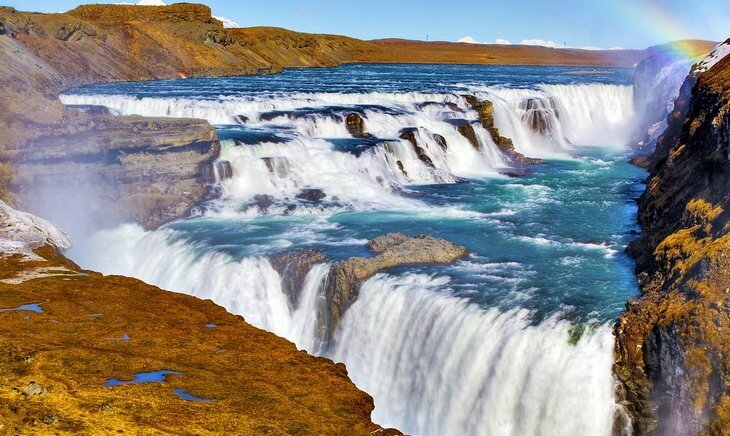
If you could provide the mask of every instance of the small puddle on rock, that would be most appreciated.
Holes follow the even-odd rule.
[[[122,380],[115,378],[109,379],[103,386],[112,387],[129,384],[158,383],[165,382],[168,375],[179,375],[184,374],[181,372],[165,370],[156,371],[143,373],[138,373],[134,375],[132,380]]]
[[[0,309],[0,312],[17,311],[29,311],[37,313],[44,313],[44,311],[40,306],[40,304],[25,304],[27,305],[22,305],[14,308],[10,308]]]
[[[219,327],[215,324],[211,323],[207,324],[206,323],[205,327],[211,329],[209,328],[214,328]]]
[[[174,393],[179,397],[187,401],[202,402],[215,402],[216,400],[214,399],[198,397],[185,392],[183,389],[175,389]]]
[[[128,341],[131,339],[129,335],[126,332],[122,337],[118,338],[107,338],[107,340],[118,341]]]

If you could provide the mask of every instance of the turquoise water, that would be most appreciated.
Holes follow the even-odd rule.
[[[415,434],[610,434],[614,413],[621,408],[614,403],[612,324],[623,309],[625,301],[638,293],[631,260],[623,251],[637,231],[635,199],[642,193],[645,172],[628,164],[626,145],[639,109],[634,106],[630,70],[580,68],[399,65],[353,65],[331,69],[290,70],[276,76],[183,80],[99,85],[71,91],[62,98],[66,104],[101,104],[120,114],[205,118],[217,126],[223,147],[221,159],[230,162],[233,176],[216,184],[222,196],[198,208],[195,216],[148,233],[133,224],[103,231],[77,244],[71,255],[84,267],[135,276],[165,288],[213,300],[249,322],[292,340],[299,347],[346,363],[352,380],[376,398],[375,422]],[[322,286],[332,263],[354,256],[368,256],[366,241],[388,232],[439,236],[468,247],[469,257],[451,266],[408,266],[384,272],[367,281],[328,345],[317,335],[318,307],[325,299]],[[294,308],[281,290],[281,280],[267,258],[280,251],[314,247],[326,252],[329,263],[312,268],[303,286],[299,304]],[[493,102],[495,124],[520,153],[546,161],[518,170],[481,125],[465,94]],[[370,138],[353,138],[345,127],[345,116],[360,114]],[[403,129],[414,131],[417,144],[433,164],[420,160],[410,142],[398,138]],[[470,123],[479,143],[475,148],[454,126]],[[536,119],[545,129],[534,129]],[[316,198],[301,198],[316,191]]]

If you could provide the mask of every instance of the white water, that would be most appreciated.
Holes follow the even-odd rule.
[[[575,346],[569,343],[570,323],[551,320],[545,321],[536,326],[530,324],[527,311],[518,309],[504,314],[495,309],[485,310],[447,293],[448,278],[433,278],[421,275],[390,276],[378,275],[363,285],[358,299],[346,313],[338,332],[334,358],[345,362],[355,383],[377,399],[373,420],[384,425],[397,426],[406,433],[442,435],[593,435],[610,434],[613,416],[613,382],[611,374],[613,338],[609,327],[601,327],[596,333],[584,335]]]

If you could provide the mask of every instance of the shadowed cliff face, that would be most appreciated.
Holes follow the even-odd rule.
[[[706,73],[687,79],[668,121],[669,127],[659,140],[652,160],[653,168],[646,191],[639,203],[639,220],[643,227],[640,238],[629,246],[630,253],[637,258],[637,270],[643,294],[639,301],[630,301],[616,328],[616,373],[623,386],[620,392],[636,415],[635,427],[642,433],[687,434],[708,431],[719,434],[730,426],[730,253],[730,167],[728,152],[730,145],[730,57],[726,57]]]

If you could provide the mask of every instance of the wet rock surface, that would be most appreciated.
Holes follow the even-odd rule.
[[[345,124],[348,131],[353,137],[360,138],[371,138],[372,135],[364,131],[364,119],[360,114],[356,113],[351,113],[346,116],[345,120]]]
[[[299,296],[304,284],[307,275],[314,265],[325,262],[327,258],[322,251],[314,249],[304,249],[300,250],[287,251],[274,255],[269,259],[273,267],[280,275],[282,282],[282,290],[288,297],[292,307],[298,307]]]
[[[409,142],[412,146],[417,156],[422,162],[428,166],[433,168],[434,166],[433,162],[424,149],[418,145],[417,136],[416,136],[418,129],[416,128],[409,128],[403,129],[400,133],[399,138]]]
[[[490,134],[496,145],[514,162],[520,164],[534,164],[543,162],[539,159],[531,158],[527,157],[516,151],[512,140],[501,135],[498,128],[494,124],[494,106],[492,102],[488,100],[480,100],[472,95],[464,95],[463,97],[471,107],[474,110],[478,113],[480,123]],[[478,143],[475,137],[472,126],[470,133],[464,126],[464,132],[459,125],[459,130],[466,138],[474,137],[472,144]]]

